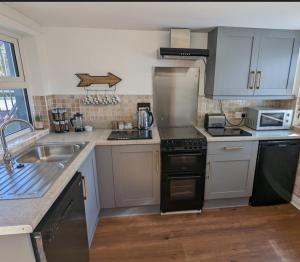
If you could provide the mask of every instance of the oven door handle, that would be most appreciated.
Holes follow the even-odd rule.
[[[176,154],[167,154],[167,157],[183,157],[187,156],[191,157],[196,156],[202,156],[205,154],[199,153],[185,153],[183,154],[180,153]]]
[[[175,180],[173,179],[181,180],[194,179],[198,179],[202,177],[200,176],[179,176],[181,177],[176,176],[174,177],[173,175],[172,177],[168,177],[168,180]]]

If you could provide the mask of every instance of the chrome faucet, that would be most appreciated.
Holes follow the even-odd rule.
[[[3,123],[0,127],[0,134],[3,150],[3,158],[4,164],[7,170],[7,171],[11,172],[13,169],[13,164],[12,157],[8,149],[8,148],[5,136],[5,130],[7,127],[8,126],[13,123],[20,122],[25,124],[28,125],[32,132],[34,129],[32,125],[28,121],[21,119],[12,119]]]

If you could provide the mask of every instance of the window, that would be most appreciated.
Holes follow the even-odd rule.
[[[14,38],[1,34],[0,35],[0,80],[1,82],[5,82],[18,81],[16,82],[24,81],[23,71],[22,66],[21,58],[19,48],[18,40]]]
[[[18,39],[11,37],[4,34],[0,34],[0,125],[4,122],[10,119],[19,118],[32,122],[28,100],[27,91],[24,87],[26,83],[24,77],[22,63],[20,53]],[[28,129],[28,126],[21,123],[13,123],[6,128],[5,135],[13,138],[26,132],[25,129]],[[23,130],[24,132],[19,132]]]
[[[0,126],[4,122],[10,119],[17,118],[23,119],[32,122],[28,101],[28,98],[26,89],[8,89],[6,90],[0,89]],[[28,128],[28,126],[21,123],[14,123],[7,127],[5,135],[8,136],[20,131]]]

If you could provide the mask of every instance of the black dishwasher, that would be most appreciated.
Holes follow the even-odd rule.
[[[282,140],[278,141],[261,141],[259,144],[259,148],[256,166],[253,190],[252,196],[249,203],[253,206],[278,204],[290,202],[292,197],[298,163],[300,148],[300,140]]]
[[[89,259],[89,252],[88,245],[84,203],[81,174],[78,171],[51,207],[37,227],[35,229],[31,236],[36,259],[39,262],[87,262]]]

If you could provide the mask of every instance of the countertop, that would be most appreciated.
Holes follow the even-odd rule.
[[[39,198],[31,199],[5,200],[0,200],[0,235],[18,234],[25,233],[31,233],[38,224],[65,187],[74,175],[88,155],[92,151],[96,145],[119,145],[142,144],[160,144],[160,138],[157,128],[153,128],[153,139],[149,140],[132,140],[112,141],[106,140],[111,131],[110,129],[96,129],[95,131],[89,132],[76,133],[72,132],[63,134],[57,134],[51,133],[38,140],[38,142],[73,142],[88,141],[88,144],[64,171],[43,197]],[[227,141],[240,141],[292,139],[300,139],[300,131],[293,130],[259,131],[255,131],[245,127],[243,127],[244,130],[252,133],[252,136],[242,137],[213,137],[206,133],[204,128],[196,128],[206,136],[208,142]]]
[[[30,199],[0,200],[0,235],[18,234],[25,233],[32,233],[34,229],[38,224],[71,179],[89,154],[93,150],[96,145],[118,145],[141,144],[159,144],[160,140],[157,128],[152,128],[153,139],[140,140],[114,141],[108,141],[107,138],[111,131],[110,129],[96,129],[95,131],[89,132],[75,133],[73,132],[61,134],[49,134],[37,141],[40,142],[70,142],[89,141],[87,145],[71,163],[53,184],[43,197],[39,198]]]
[[[84,131],[86,132],[71,132],[60,134],[55,133],[51,133],[43,138],[38,141],[40,142],[47,142],[51,141],[60,142],[75,142],[73,141],[80,142],[87,141],[92,142],[96,145],[128,145],[133,144],[131,145],[138,144],[160,144],[160,139],[157,127],[152,127],[152,139],[129,140],[107,140],[108,137],[112,130],[110,129],[96,129],[90,132]]]
[[[252,134],[252,136],[242,136],[214,137],[207,133],[204,128],[198,127],[197,128],[206,138],[208,142],[220,142],[241,141],[248,141],[269,140],[275,140],[296,139],[300,139],[300,131],[291,129],[289,130],[281,130],[261,131],[256,131],[251,129],[247,127],[242,127],[240,128]]]

